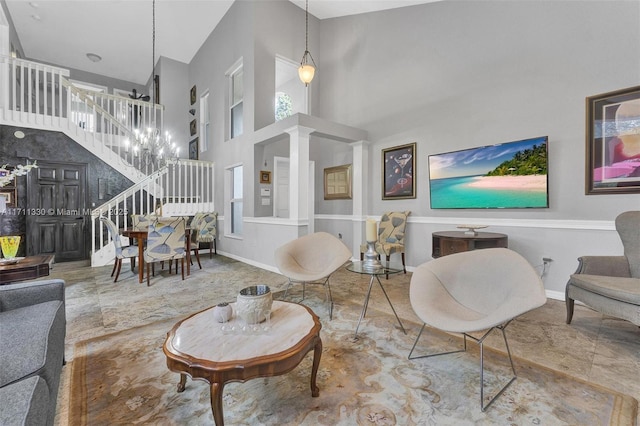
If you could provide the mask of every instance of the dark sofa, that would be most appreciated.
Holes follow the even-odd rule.
[[[56,411],[56,404],[61,372],[64,361],[64,344],[66,328],[64,281],[59,279],[53,279],[0,286],[0,425],[53,425]]]

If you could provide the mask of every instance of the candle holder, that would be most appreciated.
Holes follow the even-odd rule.
[[[382,268],[382,265],[378,258],[378,254],[375,250],[375,241],[367,241],[367,250],[364,254],[363,267],[366,270],[374,270]]]

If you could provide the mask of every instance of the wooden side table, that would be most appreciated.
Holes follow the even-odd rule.
[[[462,231],[442,231],[432,233],[432,257],[436,258],[460,252],[486,248],[508,248],[508,237],[506,234],[485,232],[479,232],[475,235],[469,235]]]
[[[26,257],[14,264],[0,265],[0,285],[20,281],[36,279],[45,276],[49,276],[49,271],[54,260],[54,255],[36,255]]]

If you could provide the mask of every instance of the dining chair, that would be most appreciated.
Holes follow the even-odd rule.
[[[157,218],[158,216],[154,214],[135,214],[131,216],[131,225],[134,230],[147,230],[151,222]]]
[[[375,250],[380,256],[384,255],[387,262],[389,262],[391,254],[400,253],[404,272],[406,275],[405,256],[405,232],[407,221],[410,211],[402,211],[400,212],[386,212],[381,217],[378,229],[378,237],[375,243]],[[367,243],[361,245],[360,250],[360,260],[363,260],[364,253],[367,251]],[[388,275],[385,277],[388,279]]]
[[[177,260],[181,260],[181,264],[182,280],[184,280],[184,263],[186,255],[185,219],[181,217],[158,217],[149,224],[147,239],[147,245],[144,254],[144,260],[146,264],[147,281],[147,285],[150,286],[150,273],[155,274],[154,266],[155,262],[171,261],[176,260],[176,275],[178,266]],[[171,265],[168,270],[171,272]]]
[[[217,220],[218,212],[210,212],[208,213],[198,213],[195,215],[191,225],[193,238],[193,249],[199,262],[199,247],[200,243],[208,243],[210,256],[211,259],[213,253],[217,254],[216,240],[217,236]]]
[[[113,277],[115,272],[114,282],[117,282],[121,270],[122,260],[129,257],[131,264],[131,270],[135,269],[135,260],[138,256],[138,247],[130,245],[131,246],[122,246],[121,237],[115,223],[106,217],[102,216],[98,219],[106,226],[110,237],[114,244],[115,250],[115,255],[114,266],[111,275]]]

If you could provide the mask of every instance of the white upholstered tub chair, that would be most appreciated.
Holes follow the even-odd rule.
[[[490,248],[453,254],[435,259],[419,266],[413,274],[410,284],[410,303],[417,316],[424,322],[409,355],[409,359],[420,358],[466,351],[467,338],[477,341],[480,348],[480,405],[482,412],[517,378],[504,328],[516,317],[545,304],[546,298],[542,281],[531,265],[520,254],[505,248]],[[485,404],[484,386],[483,341],[495,329],[501,330],[514,376]],[[426,326],[454,333],[462,333],[464,340],[464,349],[419,356],[411,356]],[[468,333],[483,331],[482,337],[474,337]]]
[[[275,263],[282,274],[287,277],[289,281],[284,297],[285,298],[292,283],[298,282],[303,284],[303,301],[305,294],[305,283],[322,282],[325,287],[330,319],[332,318],[333,303],[329,280],[331,275],[351,258],[351,252],[342,241],[327,232],[317,232],[299,238],[289,242],[275,250]]]

